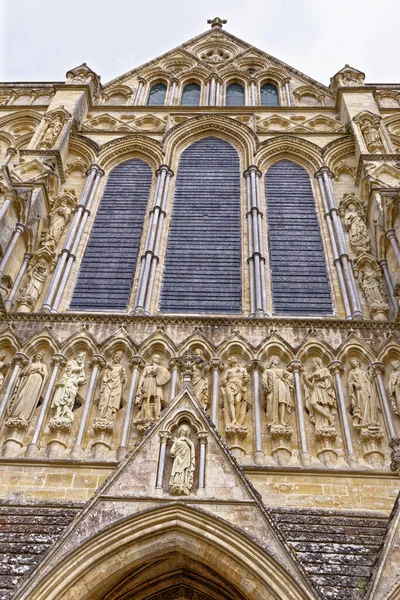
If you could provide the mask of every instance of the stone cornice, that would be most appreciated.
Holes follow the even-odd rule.
[[[400,154],[379,154],[375,153],[371,154],[362,153],[359,158],[355,180],[355,185],[358,186],[360,182],[363,163],[366,162],[379,162],[396,161],[398,164],[400,161]]]

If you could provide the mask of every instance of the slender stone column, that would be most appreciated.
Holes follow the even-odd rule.
[[[133,356],[130,362],[132,369],[132,374],[127,403],[125,411],[124,420],[121,437],[120,444],[117,450],[116,456],[118,461],[120,461],[124,459],[128,451],[128,442],[131,425],[132,415],[139,372],[145,365],[145,361],[139,356]]]
[[[290,78],[287,78],[283,80],[283,81],[285,88],[286,102],[288,107],[292,106],[292,103],[290,89]]]
[[[140,78],[139,81],[135,96],[134,100],[133,105],[139,105],[143,88],[145,81],[143,78]]]
[[[209,105],[211,106],[215,106],[216,88],[216,84],[215,77],[212,77],[210,83],[210,90]]]
[[[177,79],[173,79],[171,83],[170,92],[168,101],[168,105],[173,105],[174,103],[174,101],[176,90],[178,80]]]
[[[396,314],[399,308],[399,304],[395,295],[394,291],[393,284],[388,268],[388,264],[386,259],[379,260],[379,264],[382,270],[391,301]]]
[[[221,105],[221,87],[222,81],[219,79],[217,79],[216,82],[215,102],[216,107]]]
[[[251,100],[251,104],[252,106],[256,106],[257,105],[256,98],[256,82],[253,80],[251,80],[250,84]]]
[[[15,148],[11,147],[10,146],[7,150],[6,156],[0,168],[1,169],[8,165],[12,157],[16,155],[17,154],[17,150]],[[1,221],[1,217],[0,215],[0,219]],[[1,216],[1,211],[0,214]]]
[[[398,265],[399,268],[400,266],[400,250],[396,236],[394,229],[393,229],[386,231],[386,236],[387,238],[390,242],[394,251]]]
[[[7,310],[11,310],[13,306],[14,302],[13,302],[16,294],[18,290],[27,267],[29,262],[32,257],[31,253],[25,253],[23,261],[18,274],[14,282],[13,286],[7,299],[5,303]]]
[[[205,494],[205,475],[206,455],[207,439],[208,435],[207,432],[202,431],[197,434],[200,443],[199,462],[199,480],[198,489],[195,495],[203,497]]]
[[[224,367],[224,363],[220,358],[214,357],[209,361],[212,372],[212,383],[211,406],[211,419],[217,429],[218,421],[218,408],[220,388],[219,379],[219,374],[223,371]]]
[[[10,190],[5,193],[5,199],[3,204],[0,209],[0,223],[1,223],[4,217],[5,217],[12,202],[16,200],[17,196],[17,194],[14,190]]]
[[[90,366],[92,366],[91,378],[86,399],[83,406],[83,411],[77,437],[74,446],[71,451],[71,459],[79,459],[84,450],[82,444],[91,405],[92,398],[95,392],[99,372],[106,364],[105,359],[100,355],[94,355],[90,362]]]
[[[311,456],[309,452],[304,416],[304,410],[300,374],[303,369],[302,363],[298,360],[293,360],[289,363],[288,368],[293,371],[297,414],[300,445],[301,452],[299,458],[304,468],[307,468],[311,466]]]
[[[264,464],[265,456],[262,447],[261,417],[260,396],[260,375],[264,371],[264,367],[261,361],[257,359],[252,359],[247,366],[247,371],[252,375],[253,393],[253,419],[254,433],[255,451],[253,455],[253,458],[256,465],[260,465]]]
[[[328,367],[335,379],[337,394],[339,410],[343,430],[346,453],[345,459],[351,468],[356,468],[358,464],[358,458],[354,452],[351,434],[347,414],[341,379],[341,374],[344,372],[343,365],[340,361],[333,361]]]
[[[178,382],[179,374],[179,366],[180,362],[178,357],[173,357],[169,362],[169,368],[171,372],[170,396],[170,402],[176,397],[177,393]]]
[[[30,363],[29,359],[24,353],[18,352],[14,356],[12,360],[13,370],[11,375],[7,386],[2,400],[0,404],[0,423],[3,416],[9,399],[10,399],[15,383],[21,369]]]
[[[21,223],[17,223],[14,230],[13,234],[9,243],[6,251],[0,263],[0,278],[1,278],[7,265],[9,259],[16,245],[21,234],[25,231],[26,227]]]
[[[393,438],[396,437],[396,433],[394,425],[391,411],[389,403],[384,385],[383,377],[384,371],[384,365],[379,362],[375,362],[371,364],[371,368],[375,379],[384,415],[385,415],[385,419],[389,438]]]
[[[52,395],[59,370],[64,367],[67,361],[66,357],[61,354],[56,353],[52,360],[53,368],[51,376],[41,408],[39,416],[31,443],[27,447],[25,454],[26,458],[31,458],[36,455],[39,449],[38,443],[39,439]]]
[[[159,431],[160,445],[159,456],[157,472],[156,485],[156,495],[162,495],[162,491],[163,476],[165,463],[166,447],[167,443],[171,437],[170,431]]]

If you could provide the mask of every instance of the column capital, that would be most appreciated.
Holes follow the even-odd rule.
[[[89,363],[89,365],[93,367],[97,366],[100,369],[104,368],[106,365],[106,361],[103,356],[99,354],[94,354]]]
[[[391,462],[390,467],[391,471],[400,471],[400,437],[392,437],[389,442],[389,446],[391,449],[391,456],[390,454]]]
[[[374,376],[379,375],[379,374],[382,375],[385,373],[385,368],[382,362],[372,362],[370,366],[372,372]]]
[[[382,267],[380,268],[384,269],[388,267],[388,264],[387,259],[382,259],[378,261],[378,264]]]
[[[301,361],[297,359],[293,359],[295,360],[290,361],[288,365],[287,366],[288,370],[299,373],[303,371],[304,369],[304,367]]]
[[[53,366],[58,366],[62,368],[63,367],[67,364],[67,359],[63,354],[59,353],[55,353],[52,358],[52,362]]]
[[[314,177],[317,179],[322,178],[325,172],[327,174],[329,178],[333,179],[334,178],[334,174],[333,173],[329,168],[328,166],[324,165],[314,174]]]
[[[284,77],[286,78],[282,79],[282,82],[283,84],[290,83],[291,79],[291,77]]]
[[[172,437],[170,432],[166,430],[162,430],[159,432],[159,436],[160,442],[164,442],[167,443],[171,438]]]
[[[209,363],[212,370],[214,371],[219,370],[217,371],[222,372],[223,371],[225,367],[224,363],[221,359],[217,357],[214,357],[210,359]]]
[[[15,227],[15,231],[22,234],[26,230],[26,226],[23,224],[19,222],[18,222]]]
[[[168,365],[170,370],[172,371],[174,369],[178,369],[180,364],[180,361],[179,357],[172,357],[169,361]]]
[[[254,165],[250,165],[244,172],[243,175],[245,178],[250,177],[252,172],[257,176],[260,178],[262,177],[262,173],[258,168],[258,167]]]
[[[207,444],[208,438],[208,432],[206,431],[201,431],[197,433],[197,437],[199,440],[201,445],[202,444]]]
[[[395,238],[395,231],[394,229],[390,229],[385,232],[385,234],[388,240],[392,240],[390,239]]]
[[[29,357],[25,354],[21,352],[17,352],[13,357],[11,361],[12,366],[13,365],[18,365],[22,368],[26,366],[30,363],[30,361]]]
[[[97,164],[93,164],[87,169],[86,173],[87,177],[91,172],[93,172],[101,177],[104,176],[105,172],[104,170],[100,168]]]
[[[18,199],[18,195],[16,191],[11,189],[10,189],[5,192],[4,199],[9,201],[12,202],[16,201]]]
[[[332,374],[342,374],[344,370],[343,364],[341,361],[337,360],[336,361],[332,361],[328,366],[328,368]]]
[[[143,86],[146,82],[146,79],[143,77],[139,77],[138,79],[138,83],[141,83]]]
[[[136,369],[135,368],[139,369],[139,370],[144,368],[145,364],[146,364],[143,358],[137,355],[135,355],[131,357],[130,361],[130,365],[132,369]]]
[[[161,165],[160,165],[156,172],[156,176],[158,177],[162,172],[165,172],[166,176],[171,177],[175,176],[174,175],[174,172],[168,166],[168,165],[163,164]]]
[[[14,147],[10,146],[7,150],[6,155],[12,157],[16,155],[17,154],[17,150]]]
[[[246,366],[246,370],[251,374],[255,372],[261,373],[266,369],[260,359],[253,359],[249,361],[249,362]]]

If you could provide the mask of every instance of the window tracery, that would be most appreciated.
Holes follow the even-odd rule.
[[[157,83],[151,87],[147,103],[148,106],[161,106],[165,104],[166,95],[167,91],[167,86],[163,83]]]

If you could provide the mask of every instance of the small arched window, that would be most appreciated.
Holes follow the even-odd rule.
[[[278,89],[274,85],[267,83],[261,86],[260,92],[261,102],[261,106],[279,106],[279,98]]]
[[[186,85],[183,89],[181,101],[181,105],[196,106],[200,105],[200,86],[195,83],[191,83]]]
[[[233,83],[227,87],[226,92],[226,106],[241,106],[245,105],[245,92],[243,86],[237,83]]]
[[[147,105],[164,105],[166,96],[167,86],[161,82],[157,84],[153,85],[150,91],[148,100]]]

